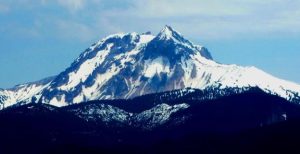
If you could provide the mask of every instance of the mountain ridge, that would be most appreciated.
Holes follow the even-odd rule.
[[[128,152],[134,150],[138,153],[148,152],[148,149],[157,153],[164,153],[172,151],[179,153],[195,150],[204,153],[244,153],[250,149],[254,153],[266,153],[261,149],[275,151],[281,149],[282,153],[292,149],[298,151],[299,124],[299,120],[292,122],[297,125],[284,126],[288,123],[300,117],[300,109],[299,105],[290,103],[286,100],[282,98],[268,94],[258,88],[253,88],[249,91],[246,91],[240,94],[222,97],[214,100],[206,100],[202,101],[185,99],[175,99],[175,102],[169,101],[149,107],[147,110],[141,109],[137,112],[131,113],[130,110],[115,106],[112,104],[122,104],[126,103],[131,104],[129,100],[111,100],[110,104],[104,102],[110,100],[105,100],[76,104],[64,107],[57,107],[43,103],[33,103],[15,107],[7,108],[0,111],[0,121],[2,125],[1,129],[0,148],[2,153],[18,153],[22,152],[33,153],[45,153],[54,150],[59,150],[54,153],[65,153],[70,150],[74,153],[83,153],[77,149],[80,149],[85,152],[90,149],[97,149],[94,153],[111,153],[115,150],[117,153]],[[132,103],[137,104],[142,103],[148,104],[153,102],[146,96],[140,96],[141,98],[137,101]],[[274,128],[274,124],[278,126],[284,125],[283,129],[273,132]],[[267,132],[269,140],[265,144],[261,145],[266,140],[259,140],[265,138]],[[266,130],[260,133],[252,132],[253,129]],[[236,135],[240,136],[236,142],[231,142]],[[276,138],[278,133],[282,134],[285,138]],[[178,106],[184,102],[189,105]],[[181,110],[176,110],[175,103]],[[260,147],[259,149],[253,149],[253,146]],[[293,145],[282,148],[283,145]],[[252,143],[252,137],[256,138]],[[247,133],[241,136],[240,133]],[[196,92],[195,97],[199,96]]]
[[[156,36],[146,33],[141,34],[133,33],[128,33],[114,34],[106,37],[95,43],[87,49],[64,71],[43,85],[32,83],[18,90],[8,89],[0,91],[0,101],[3,106],[2,108],[18,103],[26,103],[33,102],[46,103],[58,106],[65,106],[71,104],[94,100],[111,99],[128,99],[143,95],[188,88],[203,89],[213,87],[222,89],[231,88],[259,87],[267,93],[277,95],[286,99],[289,101],[299,103],[300,97],[300,86],[294,83],[282,80],[274,77],[254,67],[242,67],[235,65],[226,65],[215,62],[209,52],[206,48],[192,43],[178,32],[169,26],[165,26]]]

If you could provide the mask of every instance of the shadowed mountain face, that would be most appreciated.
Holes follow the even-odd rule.
[[[203,100],[202,98],[207,95],[207,91],[190,90],[180,97],[172,97],[172,94],[180,92],[176,91],[143,96],[128,100],[107,100],[90,102],[59,108],[44,104],[31,104],[5,109],[0,112],[0,120],[1,126],[0,130],[1,140],[0,149],[4,152],[18,152],[27,151],[39,153],[44,152],[81,152],[85,151],[110,153],[115,152],[150,152],[183,152],[187,150],[196,150],[203,153],[224,152],[238,153],[250,150],[256,153],[263,151],[286,150],[294,145],[293,135],[300,135],[294,128],[299,128],[296,121],[300,118],[300,107],[281,98],[267,94],[257,88],[252,88],[241,94],[226,96],[211,100]],[[266,147],[262,147],[264,141],[269,141]],[[282,137],[287,140],[282,141],[278,139]],[[283,146],[276,147],[277,143]],[[291,132],[285,132],[290,128]],[[276,137],[274,141],[270,139]]]
[[[166,26],[155,36],[148,33],[142,34],[132,33],[111,35],[95,43],[87,49],[65,70],[53,78],[46,79],[41,81],[20,85],[15,88],[4,90],[0,90],[0,102],[4,108],[17,104],[24,104],[32,102],[37,102],[49,104],[60,107],[83,102],[97,100],[125,99],[129,99],[148,94],[191,88],[204,90],[208,88],[223,89],[238,88],[241,90],[253,87],[260,87],[264,92],[280,96],[291,102],[297,103],[300,99],[300,86],[296,84],[276,78],[254,67],[242,67],[235,65],[226,65],[215,62],[206,48],[192,43],[178,32],[169,26]]]

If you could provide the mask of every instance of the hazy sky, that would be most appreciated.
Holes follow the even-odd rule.
[[[71,64],[76,57],[93,43],[111,33],[126,32],[141,32],[152,31],[155,35],[166,24],[171,26],[193,42],[208,48],[216,61],[223,63],[233,63],[245,66],[253,65],[271,74],[284,79],[300,83],[300,0],[294,0],[183,0],[57,0],[0,0],[0,88],[11,87],[15,84],[38,80],[50,76],[58,74]]]

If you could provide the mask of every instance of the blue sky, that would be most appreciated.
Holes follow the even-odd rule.
[[[234,63],[245,66],[253,65],[275,76],[298,83],[300,83],[300,59],[300,0],[250,0],[246,1],[236,0],[148,0],[0,0],[0,88],[7,88],[17,84],[37,80],[60,73],[86,48],[93,43],[109,34],[121,32],[140,32],[151,31],[155,34],[166,24],[170,25],[194,43],[206,46],[210,51],[216,61],[228,64]]]

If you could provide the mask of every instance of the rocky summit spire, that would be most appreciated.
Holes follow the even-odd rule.
[[[200,53],[201,56],[207,59],[212,60],[212,56],[211,55],[206,48],[202,47],[203,46],[196,45],[191,42],[178,32],[171,27],[167,25],[156,35],[156,36],[147,46],[146,50],[144,53],[144,57],[148,58],[149,57],[163,56],[167,57],[172,60],[171,61],[176,63],[176,61],[181,60],[181,57],[190,57],[195,54]]]
[[[175,30],[170,26],[166,25],[159,33],[157,36],[157,39],[162,40],[172,40],[186,43],[187,42],[191,43],[188,40],[184,39],[184,38],[180,33]]]

